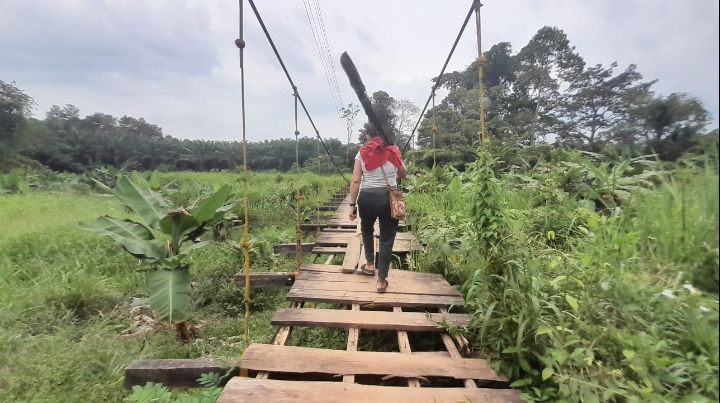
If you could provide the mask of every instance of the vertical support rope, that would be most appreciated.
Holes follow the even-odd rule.
[[[433,90],[431,94],[432,98],[432,108],[433,112],[432,119],[432,125],[431,129],[432,135],[433,157],[433,169],[436,164],[436,138],[437,128],[436,119],[435,96],[435,91]]]
[[[487,141],[487,136],[485,130],[484,101],[484,94],[483,71],[485,62],[485,58],[482,52],[481,35],[481,22],[480,11],[482,4],[479,0],[475,0],[476,4],[475,8],[476,16],[477,43],[478,49],[478,63],[479,85],[479,96],[480,130],[479,134],[480,138],[480,143],[483,143]]]
[[[303,256],[302,245],[301,215],[301,201],[303,198],[300,192],[300,174],[299,147],[299,135],[300,133],[298,129],[298,98],[297,87],[293,87],[295,131],[294,130],[295,138],[296,174],[296,192],[295,196],[296,206],[296,265],[295,272],[296,276],[299,274]]]
[[[250,341],[249,332],[250,306],[250,256],[249,251],[250,247],[249,234],[249,202],[248,198],[249,190],[247,160],[247,142],[246,129],[245,96],[244,63],[243,55],[245,44],[243,36],[243,0],[239,0],[239,39],[235,41],[239,49],[240,61],[240,74],[242,136],[243,148],[242,146],[243,158],[243,197],[244,213],[243,240],[240,244],[243,250],[244,256],[244,269],[245,275],[244,298],[244,317],[243,352],[248,346]],[[247,370],[243,369],[241,375],[248,376]]]

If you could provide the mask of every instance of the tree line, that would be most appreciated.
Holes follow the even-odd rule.
[[[52,106],[43,119],[31,118],[30,113],[34,103],[32,98],[12,84],[0,81],[0,162],[5,161],[4,166],[30,159],[57,171],[81,172],[94,167],[111,166],[137,170],[191,170],[200,171],[234,169],[242,165],[242,143],[235,141],[194,140],[180,139],[164,134],[162,128],[143,119],[128,116],[116,117],[103,113],[96,113],[82,117],[78,108],[73,105]],[[288,171],[295,163],[295,139],[274,139],[249,143],[248,156],[249,169]],[[298,152],[301,165],[311,165],[322,171],[333,171],[323,147],[316,138],[299,138]],[[338,164],[346,165],[346,144],[342,144],[338,139],[324,139],[325,144]]]
[[[236,169],[242,165],[242,143],[237,141],[197,140],[180,139],[164,134],[162,128],[143,119],[127,116],[117,117],[99,112],[82,117],[78,108],[70,103],[64,106],[53,105],[42,120],[33,118],[31,113],[35,105],[34,99],[15,85],[0,80],[0,170],[34,161],[54,170],[80,173],[93,168],[110,166],[132,170],[187,170],[202,171]],[[359,144],[350,142],[349,134],[347,144],[333,138],[323,139],[324,145],[316,138],[302,137],[298,139],[298,158],[301,166],[317,173],[328,173],[351,169]],[[248,167],[253,170],[271,170],[288,171],[296,165],[295,139],[274,139],[250,142],[248,146]],[[396,100],[383,91],[376,91],[372,97],[376,107],[384,113],[384,118],[393,124],[392,130],[396,131],[398,138],[407,138],[409,123],[419,115],[417,108],[409,100]],[[359,108],[349,103],[345,113],[350,133]],[[333,164],[328,154],[332,155]]]
[[[588,65],[560,28],[546,26],[540,29],[520,51],[514,54],[510,42],[497,43],[484,53],[484,99],[486,107],[486,129],[491,139],[525,146],[546,143],[597,151],[609,145],[619,145],[638,150],[651,150],[665,159],[674,159],[707,135],[717,136],[717,130],[706,132],[711,117],[700,101],[683,93],[673,93],[665,96],[657,95],[651,90],[657,80],[646,81],[633,63],[622,68],[616,63]],[[419,129],[419,146],[433,149],[433,122],[435,122],[434,148],[462,150],[479,140],[479,79],[476,60],[463,71],[451,72],[435,78],[449,93],[439,104],[427,112]]]
[[[496,43],[484,55],[484,100],[486,107],[486,129],[493,142],[525,147],[543,143],[597,151],[609,146],[622,146],[637,152],[653,151],[664,159],[674,159],[709,136],[717,137],[717,129],[707,132],[710,115],[700,101],[683,93],[656,95],[652,89],[657,80],[646,81],[633,63],[620,69],[617,63],[587,65],[563,31],[555,27],[543,27],[515,54],[509,42]],[[0,169],[31,160],[58,171],[82,172],[93,167],[111,166],[142,170],[214,170],[235,169],[243,163],[240,142],[178,139],[163,133],[162,128],[143,119],[127,116],[117,117],[99,112],[83,117],[74,105],[52,106],[43,119],[32,118],[34,99],[15,85],[0,80]],[[425,113],[418,130],[416,149],[441,151],[447,161],[461,161],[472,158],[479,131],[479,79],[476,60],[464,70],[451,72],[435,78],[449,94]],[[395,98],[383,90],[372,94],[373,106],[401,145],[406,144],[420,110],[409,100]],[[249,143],[248,166],[254,170],[290,170],[295,162],[295,139],[276,139]],[[342,169],[350,169],[358,144],[349,143],[358,111],[357,106],[351,104],[342,109],[348,132],[346,144],[336,139],[324,140],[329,152]],[[324,149],[316,138],[299,138],[299,164],[316,172],[335,172]],[[367,127],[366,121],[359,130],[362,134]]]

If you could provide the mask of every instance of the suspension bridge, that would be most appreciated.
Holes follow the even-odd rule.
[[[275,252],[288,251],[296,253],[296,271],[283,273],[252,273],[250,265],[250,254],[247,152],[243,20],[243,0],[239,0],[240,14],[240,36],[235,42],[239,49],[242,109],[244,214],[242,247],[244,254],[243,270],[234,277],[237,285],[244,288],[245,319],[243,340],[246,347],[237,365],[238,375],[231,378],[224,387],[219,401],[224,403],[252,401],[291,402],[307,401],[400,402],[521,402],[520,392],[509,388],[509,380],[496,373],[483,358],[473,355],[469,344],[461,334],[449,330],[468,325],[473,317],[462,312],[464,301],[461,294],[439,274],[410,271],[397,267],[390,271],[388,292],[376,293],[374,278],[357,273],[359,267],[366,263],[359,221],[349,221],[350,200],[346,190],[340,191],[322,210],[334,210],[334,214],[323,222],[307,223],[301,222],[302,195],[296,189],[296,244],[276,245]],[[291,286],[287,295],[290,307],[276,310],[271,321],[277,332],[272,344],[249,343],[250,287]],[[219,369],[214,359],[161,365],[153,362],[137,362],[126,369],[126,385],[152,380],[175,386],[193,386],[197,374]],[[342,104],[329,48],[321,15],[318,4],[303,1],[336,107]],[[339,174],[344,176],[325,144],[316,125],[253,0],[247,0],[290,85],[295,106],[295,135],[298,139],[298,113],[302,110]],[[294,328],[347,329],[346,350],[337,350],[287,345]],[[483,59],[480,44],[480,1],[473,0],[437,78],[442,76],[470,19],[475,13],[478,45],[478,72],[480,79],[480,121],[479,142],[485,141],[482,79]],[[422,245],[402,222],[392,252],[399,257],[422,250]],[[382,351],[360,351],[360,336],[380,331],[396,333],[395,342],[382,347]],[[437,79],[434,84],[409,138],[401,151],[406,151],[441,81]],[[317,232],[315,242],[303,244],[303,236],[307,231]],[[306,263],[302,253],[312,253],[315,257],[314,263]]]

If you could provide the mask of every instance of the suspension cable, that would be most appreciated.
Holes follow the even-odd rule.
[[[241,110],[243,153],[243,199],[244,211],[243,240],[240,244],[243,250],[244,256],[244,264],[245,280],[243,302],[244,300],[244,318],[243,351],[247,348],[250,342],[249,333],[250,305],[250,256],[249,251],[250,247],[249,234],[249,202],[248,198],[249,190],[247,160],[247,145],[245,104],[244,55],[245,44],[243,34],[243,0],[239,0],[239,37],[235,42],[239,50],[240,72]],[[240,375],[247,376],[247,370],[243,370],[244,372]]]
[[[436,90],[439,86],[442,80],[442,77],[449,62],[465,29],[476,6],[476,2],[474,0],[468,12],[457,36],[447,57],[443,66],[431,91],[431,93],[426,102],[413,129],[409,138],[402,150],[403,155],[404,154],[419,125]]]
[[[310,29],[313,36],[319,58],[320,58],[322,70],[331,93],[335,107],[339,111],[342,104],[338,99],[333,82],[328,71],[328,64],[324,46],[319,32],[320,28],[316,26],[316,19],[312,12],[313,8],[311,4],[309,9],[308,7],[307,0],[303,0],[303,4]]]
[[[349,182],[335,161],[327,146],[323,140],[318,129],[310,115],[308,110],[293,81],[280,55],[274,42],[271,37],[265,24],[257,9],[253,0],[248,0],[251,7],[264,33],[290,84],[295,90],[296,96],[314,130],[316,135],[337,171],[348,184]]]

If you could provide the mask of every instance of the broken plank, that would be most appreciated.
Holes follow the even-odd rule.
[[[356,328],[349,328],[348,331],[348,337],[346,351],[357,351],[359,338],[359,333],[360,329]],[[343,375],[343,382],[354,383],[356,377],[352,374],[348,375]],[[360,312],[360,306],[356,304],[352,304],[351,311],[356,314]]]
[[[397,332],[399,349],[402,354],[410,355],[412,352],[407,332],[400,330]],[[418,378],[408,378],[407,381],[409,387],[419,388],[421,386]],[[394,313],[402,313],[402,308],[398,307],[394,307],[393,310]]]
[[[359,262],[362,244],[360,238],[356,235],[348,244],[347,249],[345,253],[342,267],[341,271],[344,273],[353,273],[358,266],[358,262]]]
[[[456,347],[450,335],[446,332],[441,334],[442,340],[449,355],[454,358],[460,358],[461,354]],[[464,384],[466,388],[471,389],[476,389],[477,385],[473,379],[464,379]],[[447,310],[443,308],[439,308],[441,313],[447,313]],[[505,378],[501,377],[503,382],[508,380]]]
[[[344,254],[346,250],[346,247],[340,247],[336,246],[328,247],[317,247],[317,246],[312,249],[311,253],[316,254]]]
[[[240,369],[233,363],[229,363],[224,360],[209,358],[199,358],[197,359],[146,359],[133,361],[125,370],[125,387],[130,388],[136,385],[143,386],[148,382],[159,383],[169,388],[203,387],[196,382],[202,374],[214,372],[222,376],[229,372],[236,375]]]
[[[288,254],[295,253],[297,248],[296,242],[291,244],[277,244],[273,246],[273,253],[278,254]],[[316,243],[302,243],[302,251],[307,253],[311,252]]]
[[[291,334],[293,328],[288,326],[279,328],[273,341],[273,345],[278,345],[282,346],[286,344]],[[261,379],[266,379],[269,377],[269,373],[266,371],[260,371],[256,376],[256,378]],[[291,304],[291,308],[301,308],[305,304],[302,302],[294,302]],[[245,374],[242,375],[245,376]]]
[[[254,273],[250,273],[250,288],[266,288],[291,286],[295,280],[295,272],[256,272]],[[237,286],[241,288],[245,286],[245,274],[241,272],[235,274],[234,279]]]

